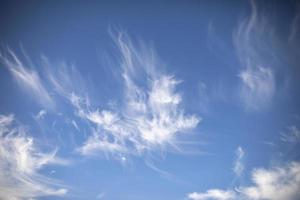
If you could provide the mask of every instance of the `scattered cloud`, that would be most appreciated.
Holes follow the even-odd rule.
[[[14,115],[0,115],[0,199],[10,199],[15,200],[30,199],[45,196],[53,196],[51,195],[60,196],[67,193],[67,189],[63,188],[58,182],[47,177],[39,173],[39,170],[45,166],[51,164],[55,164],[64,165],[68,163],[67,161],[56,157],[56,150],[48,153],[45,153],[39,150],[35,144],[33,138],[26,136],[25,129],[14,124]]]
[[[298,127],[297,129],[297,127],[293,125],[294,126],[290,126],[287,128],[287,132],[281,133],[281,139],[283,142],[294,143],[299,143],[300,141],[300,131]]]
[[[116,143],[118,142],[111,142],[106,140],[108,139],[104,138],[105,139],[99,138],[98,133],[97,133],[92,136],[90,136],[86,142],[84,144],[79,150],[79,152],[83,155],[95,155],[100,152],[109,153],[116,153],[114,152],[121,153],[126,153],[127,150],[126,147],[122,146],[123,145]]]
[[[74,74],[78,74],[74,67],[69,74],[67,70],[61,71],[57,74],[53,71],[49,71],[48,78],[53,87],[61,96],[65,97],[75,110],[75,115],[88,124],[91,131],[89,138],[85,141],[82,147],[76,150],[84,155],[94,155],[98,152],[104,152],[110,154],[117,154],[120,158],[124,154],[130,154],[139,155],[146,151],[154,150],[157,148],[163,148],[167,145],[175,145],[176,138],[177,134],[189,131],[197,126],[201,119],[195,115],[185,114],[182,103],[182,95],[175,89],[181,82],[171,75],[162,72],[162,64],[157,57],[152,49],[143,44],[134,44],[125,33],[121,32],[113,37],[119,51],[120,79],[115,81],[121,82],[123,90],[123,95],[120,101],[123,102],[114,109],[109,107],[100,109],[91,104],[89,95],[84,96],[75,92],[72,86]],[[50,65],[46,58],[44,58],[45,65]],[[80,76],[77,80],[81,80]]]
[[[239,74],[241,81],[240,96],[247,110],[259,110],[268,106],[271,104],[276,91],[275,69],[276,51],[275,44],[276,39],[273,28],[270,24],[267,17],[262,14],[259,14],[256,6],[255,1],[251,1],[251,13],[250,17],[243,20],[239,25],[233,36],[234,44],[236,48],[238,56],[242,66],[242,70]]]
[[[1,136],[4,136],[4,134],[9,133],[12,131],[14,131],[9,128],[10,124],[14,121],[14,115],[10,114],[11,115],[0,115],[0,130]]]
[[[245,187],[241,187],[241,192],[250,199],[259,199],[282,200],[295,200],[299,198],[300,194],[300,163],[296,162],[293,162],[283,167],[277,167],[270,169],[256,169],[252,174],[252,180],[254,184],[253,186]]]
[[[81,131],[80,130],[75,120],[72,120],[71,122],[73,126],[74,126],[77,131]]]
[[[47,110],[54,106],[54,98],[57,103],[56,107],[60,106],[60,97],[69,104],[74,112],[68,116],[70,123],[77,130],[81,130],[81,125],[87,126],[89,130],[89,136],[77,151],[84,155],[95,155],[99,152],[103,152],[108,155],[113,154],[120,158],[127,154],[141,155],[146,151],[150,151],[158,149],[162,149],[168,146],[176,147],[176,135],[188,132],[196,127],[201,120],[199,116],[185,113],[181,93],[177,91],[177,87],[182,81],[176,79],[174,75],[168,74],[164,72],[164,66],[152,48],[142,43],[132,41],[123,31],[113,36],[113,40],[118,48],[118,54],[115,58],[119,61],[118,76],[116,82],[120,84],[122,91],[121,98],[117,100],[120,104],[100,108],[91,102],[89,94],[90,90],[86,85],[84,80],[80,74],[73,65],[68,66],[65,62],[55,64],[55,69],[46,56],[42,56],[40,64],[45,69],[43,80],[38,72],[34,70],[32,62],[28,59],[29,68],[9,49],[8,56],[1,55],[2,61],[22,87],[26,88],[29,93],[34,95],[35,99],[39,101],[44,107],[34,118],[41,119],[47,114]],[[74,117],[79,117],[81,121],[77,123]],[[46,90],[47,85],[51,90]]]
[[[213,189],[208,191],[204,193],[199,193],[195,192],[188,194],[188,199],[197,200],[231,200],[236,198],[236,195],[234,191],[229,191],[231,190],[226,191],[226,190]]]
[[[44,107],[49,109],[53,109],[55,104],[53,100],[42,81],[38,73],[33,69],[32,70],[32,65],[28,66],[24,65],[26,64],[20,60],[12,50],[8,49],[7,54],[8,55],[0,54],[0,56],[1,62],[7,67],[10,72],[21,88],[27,91],[29,95],[33,97],[38,103]]]
[[[239,146],[236,150],[236,160],[234,161],[234,165],[233,170],[236,176],[239,177],[241,176],[244,170],[244,165],[243,161],[245,153],[243,149]]]
[[[261,67],[257,67],[255,68],[249,68],[241,72],[239,76],[241,79],[243,83],[241,90],[241,96],[246,105],[247,110],[248,109],[257,109],[262,106],[268,105],[271,102],[275,92],[275,81],[272,69],[270,68]]]
[[[101,150],[103,146],[114,151],[141,153],[146,150],[150,150],[154,149],[158,146],[162,147],[166,144],[171,144],[178,133],[187,131],[196,127],[200,120],[200,118],[194,115],[186,115],[180,105],[182,99],[181,95],[176,90],[176,85],[180,83],[174,76],[163,74],[156,69],[160,64],[158,60],[155,56],[152,49],[143,48],[139,49],[135,46],[124,33],[120,33],[115,39],[121,54],[121,63],[124,92],[124,99],[123,106],[119,108],[120,112],[114,112],[107,110],[88,112],[81,112],[82,116],[97,125],[98,131],[85,144],[82,148],[85,153],[88,146],[90,151],[96,148]],[[138,78],[143,77],[144,81]]]
[[[195,192],[187,195],[189,199],[196,200],[202,200],[206,199],[215,200],[224,200],[222,199],[238,200],[242,199],[247,200],[259,200],[263,199],[268,200],[295,200],[299,198],[300,194],[300,162],[291,162],[283,166],[279,166],[273,167],[269,169],[259,168],[252,171],[252,185],[248,186],[240,186],[233,190],[225,190],[213,189],[203,193],[199,193]]]
[[[47,111],[42,109],[42,110],[39,111],[35,116],[36,119],[43,119],[44,117],[47,113]]]

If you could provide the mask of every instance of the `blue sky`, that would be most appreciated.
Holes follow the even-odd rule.
[[[278,200],[297,200],[300,196],[300,156],[299,151],[300,135],[299,44],[300,4],[295,1],[217,1],[26,1],[2,1],[0,8],[0,62],[0,199],[22,200],[27,199],[70,199],[147,200],[151,199],[162,200],[250,200],[255,199]]]

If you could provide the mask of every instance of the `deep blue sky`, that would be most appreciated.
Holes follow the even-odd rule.
[[[110,199],[146,200],[187,199],[197,200],[212,199],[281,199],[296,200],[300,194],[299,182],[300,169],[299,158],[300,127],[299,52],[299,4],[295,1],[214,1],[0,1],[0,44],[1,48],[0,85],[0,134],[1,138],[0,165],[0,198],[33,199]],[[296,186],[287,194],[278,190],[278,197],[273,196],[275,189],[273,183],[254,181],[257,169],[264,170],[260,177],[270,175],[281,188]],[[32,150],[25,151],[17,141],[23,139],[24,146],[32,146]],[[258,196],[248,191],[251,185],[258,190]],[[138,104],[144,106],[146,110],[136,110]],[[280,182],[283,177],[287,177],[287,184]],[[272,189],[264,192],[264,184]],[[29,144],[27,138],[32,138],[35,143]],[[54,151],[48,160],[44,156]],[[27,154],[24,159],[18,151]],[[39,184],[51,191],[40,189]],[[35,187],[25,183],[23,177]],[[21,166],[31,170],[25,172]],[[64,188],[65,192],[59,192],[59,188]],[[285,172],[280,175],[278,168]]]

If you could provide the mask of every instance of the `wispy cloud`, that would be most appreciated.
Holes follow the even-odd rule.
[[[183,107],[182,94],[177,91],[177,86],[182,82],[174,77],[176,76],[165,73],[163,64],[155,53],[152,47],[130,40],[126,33],[121,32],[114,35],[113,39],[118,49],[117,57],[119,68],[115,71],[119,72],[116,82],[121,83],[122,91],[122,95],[117,101],[122,102],[113,109],[109,106],[100,108],[91,103],[89,94],[90,90],[86,85],[84,80],[80,74],[73,65],[69,66],[65,63],[61,63],[55,64],[60,67],[55,69],[46,56],[42,56],[41,63],[42,68],[46,77],[41,78],[38,72],[34,69],[29,59],[30,66],[28,67],[17,57],[13,51],[8,50],[8,56],[1,55],[1,58],[5,65],[10,71],[21,87],[26,89],[31,94],[46,108],[50,108],[54,106],[54,96],[57,103],[56,108],[62,107],[58,104],[60,96],[67,101],[74,111],[75,116],[68,116],[77,130],[80,130],[79,124],[74,123],[74,117],[79,117],[85,125],[89,127],[90,133],[89,137],[80,148],[76,149],[83,155],[91,155],[100,152],[117,155],[126,154],[140,155],[144,152],[158,149],[162,149],[168,146],[176,147],[176,136],[180,133],[185,133],[196,127],[202,118],[193,114],[186,114]],[[35,117],[39,119],[46,115],[46,110],[42,109]],[[46,90],[47,85],[51,90]]]
[[[300,19],[300,6],[298,3],[296,10],[296,12],[291,24],[290,25],[290,33],[288,38],[288,42],[292,43],[295,42],[297,43],[297,39],[299,42],[298,34],[299,36],[300,29],[298,23],[299,25]]]
[[[51,195],[60,196],[67,193],[67,189],[61,188],[61,184],[39,173],[39,170],[45,166],[51,164],[67,164],[68,162],[60,158],[56,157],[56,150],[49,153],[45,153],[39,150],[35,144],[34,139],[26,135],[25,129],[19,126],[14,123],[14,116],[12,115],[4,116],[6,115],[0,115],[0,199],[11,199],[15,200],[30,199],[45,196],[53,196]]]
[[[189,199],[196,200],[204,200],[208,199],[213,200],[238,200],[242,199],[249,200],[258,200],[262,199],[277,200],[293,200],[297,199],[300,195],[300,162],[292,162],[283,166],[279,166],[273,167],[269,169],[259,168],[252,171],[252,185],[248,186],[241,186],[233,190],[227,190],[213,189],[203,193],[199,193],[195,192],[187,195]]]
[[[271,102],[275,92],[275,81],[272,69],[271,68],[259,67],[259,66],[255,68],[249,68],[241,72],[239,76],[241,79],[243,83],[241,90],[241,96],[245,104],[247,109],[257,109],[267,105]]]
[[[229,191],[231,190],[226,191],[226,190],[213,189],[208,191],[204,193],[199,193],[195,192],[188,194],[188,198],[194,200],[232,200],[236,198],[236,195],[234,191]]]
[[[43,119],[44,117],[47,113],[47,111],[42,109],[42,110],[39,111],[35,116],[36,119]]]
[[[282,133],[281,132],[281,136],[280,138],[283,142],[294,143],[299,143],[300,141],[300,131],[298,127],[297,129],[297,127],[293,125],[288,127],[286,132]]]
[[[267,17],[262,14],[259,14],[256,6],[255,1],[251,1],[251,15],[240,23],[236,31],[233,36],[234,43],[237,51],[238,56],[242,66],[242,69],[239,75],[241,82],[240,94],[245,106],[246,110],[259,110],[268,106],[271,104],[276,91],[275,68],[274,64],[276,55],[276,48],[274,47],[276,39],[274,35],[274,31]]]
[[[175,145],[176,138],[177,134],[189,131],[197,126],[201,119],[195,115],[189,115],[184,112],[182,101],[182,95],[175,89],[181,82],[171,75],[162,72],[164,67],[155,54],[152,48],[148,47],[141,43],[136,45],[123,31],[113,37],[119,51],[119,59],[120,73],[117,81],[122,83],[123,95],[119,100],[121,103],[115,110],[109,107],[100,109],[91,104],[89,95],[83,96],[77,93],[72,89],[73,75],[77,71],[72,67],[73,72],[69,75],[67,70],[58,74],[51,71],[48,73],[50,82],[59,94],[66,98],[75,110],[75,114],[89,125],[91,132],[90,136],[78,151],[85,155],[93,155],[99,152],[113,153],[117,155],[126,154],[130,154],[139,155],[146,151],[151,151],[157,148],[163,148],[167,145]],[[45,59],[45,63],[49,62]]]
[[[244,170],[244,165],[243,161],[245,153],[243,149],[239,146],[236,150],[236,158],[234,162],[233,170],[236,176],[239,177],[241,176]]]
[[[126,34],[121,33],[114,38],[118,46],[121,54],[121,61],[122,75],[124,86],[124,101],[119,113],[114,113],[110,111],[92,112],[86,114],[86,118],[96,124],[107,132],[108,136],[113,136],[113,143],[116,150],[128,149],[128,147],[132,147],[131,151],[135,153],[141,153],[146,150],[151,150],[157,147],[162,147],[166,144],[171,144],[178,132],[183,132],[196,127],[200,120],[200,118],[194,115],[185,115],[183,110],[180,105],[182,98],[180,94],[176,92],[176,85],[180,83],[174,76],[163,74],[156,69],[161,65],[158,59],[155,55],[152,49],[144,46],[140,47],[133,45]],[[103,133],[98,132],[98,136],[103,138]]]
[[[0,58],[2,63],[7,67],[10,72],[21,88],[27,91],[29,95],[33,97],[34,99],[44,107],[49,109],[53,109],[55,104],[51,96],[47,90],[38,73],[33,69],[31,68],[34,66],[26,66],[26,64],[20,60],[12,50],[8,49],[6,55],[4,54],[0,54]],[[27,62],[31,63],[30,61]]]
[[[178,181],[177,180],[177,179],[174,175],[169,172],[159,168],[159,167],[156,166],[152,160],[146,160],[146,162],[145,162],[148,167],[154,171],[158,173],[162,176],[170,180]]]

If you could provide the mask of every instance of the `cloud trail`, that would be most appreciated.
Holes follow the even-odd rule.
[[[44,196],[61,196],[67,194],[67,189],[63,188],[59,183],[39,173],[39,170],[45,166],[50,164],[63,165],[68,164],[68,162],[57,157],[56,156],[56,150],[49,153],[45,153],[39,150],[35,144],[33,138],[27,136],[24,128],[17,126],[14,122],[15,120],[13,115],[0,115],[0,199],[5,199],[20,200],[31,199]]]
[[[259,110],[269,106],[272,102],[274,96],[276,92],[276,87],[277,87],[275,78],[276,64],[276,39],[273,28],[270,24],[267,17],[260,13],[259,15],[255,1],[251,1],[251,14],[249,18],[247,18],[241,22],[234,33],[233,38],[234,43],[242,68],[239,74],[239,77],[241,81],[240,96],[245,106],[246,110]]]
[[[31,68],[34,66],[28,66],[30,67],[25,66],[24,62],[21,61],[12,50],[8,49],[7,54],[7,55],[0,54],[0,58],[2,63],[6,66],[14,78],[22,89],[23,89],[41,105],[46,108],[50,109],[54,109],[55,103],[45,86],[41,79],[39,74],[33,69]]]
[[[244,165],[243,161],[245,153],[243,149],[239,146],[236,150],[236,160],[234,161],[234,165],[233,170],[236,176],[239,177],[241,176],[244,170]]]

